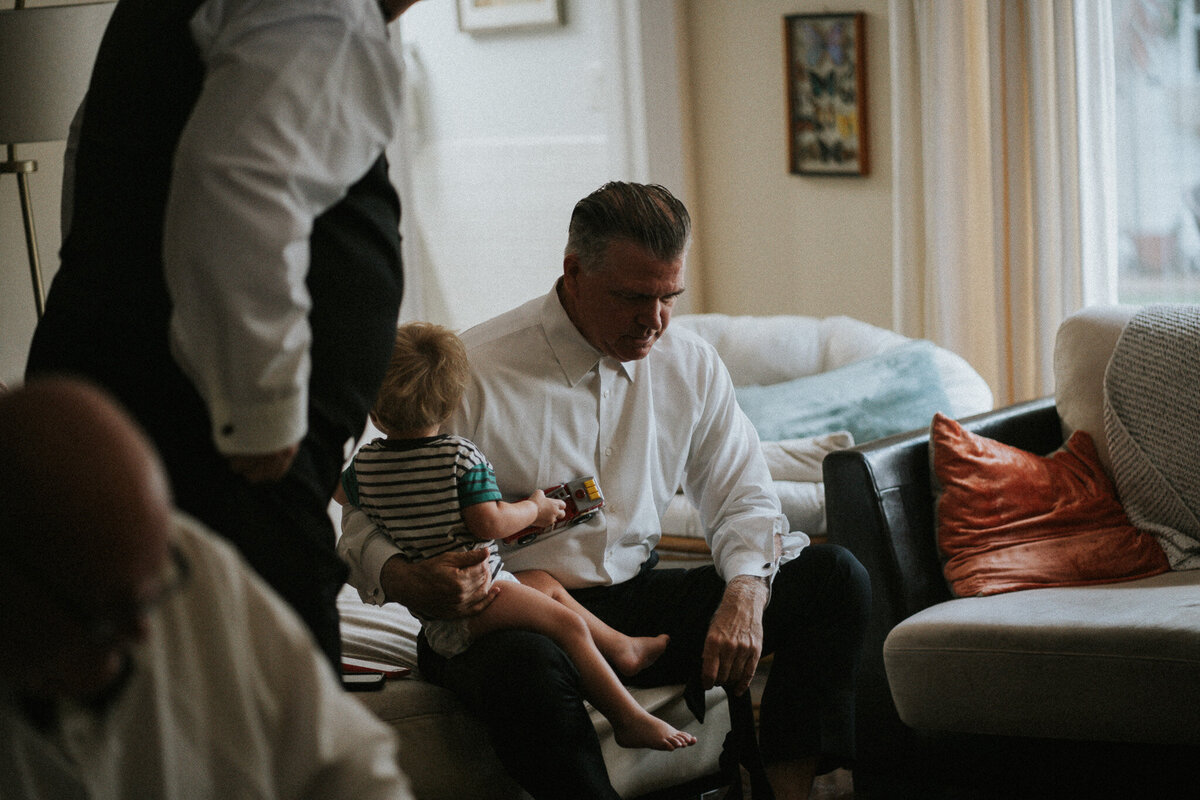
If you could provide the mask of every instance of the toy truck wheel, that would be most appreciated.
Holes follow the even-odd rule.
[[[590,512],[579,515],[571,520],[570,524],[573,526],[583,523],[591,519],[595,516],[595,512]]]

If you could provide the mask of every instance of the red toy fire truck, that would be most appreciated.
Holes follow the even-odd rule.
[[[565,504],[565,516],[553,525],[545,528],[529,527],[502,540],[507,546],[520,546],[529,544],[539,537],[582,523],[593,518],[604,504],[604,499],[595,478],[588,476],[551,487],[543,490],[547,497],[563,500]]]

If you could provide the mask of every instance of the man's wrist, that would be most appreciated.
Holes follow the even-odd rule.
[[[399,554],[393,554],[381,566],[379,574],[379,585],[386,602],[395,602],[406,605],[402,597],[402,588],[405,582],[403,573],[405,567],[409,562]]]
[[[736,575],[729,583],[729,586],[737,585],[752,586],[760,586],[764,589],[769,588],[769,580],[766,576],[762,576],[747,574]]]
[[[734,577],[726,586],[725,597],[735,601],[750,601],[760,609],[765,608],[770,588],[767,577],[744,574]]]

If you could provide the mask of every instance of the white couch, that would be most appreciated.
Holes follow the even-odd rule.
[[[411,667],[413,677],[390,680],[382,691],[359,695],[363,702],[397,731],[400,741],[400,762],[422,800],[514,799],[528,796],[508,778],[488,744],[485,730],[448,691],[421,680],[416,670],[415,640],[419,625],[404,608],[392,603],[382,608],[363,604],[353,589],[347,586],[339,598],[346,655]],[[716,346],[738,387],[782,385],[797,378],[830,373],[891,351],[911,341],[904,336],[845,317],[822,319],[796,316],[738,317],[710,314],[677,316],[671,324],[691,328]],[[682,701],[682,686],[632,690],[639,701],[657,715],[697,736],[699,744],[674,753],[623,749],[615,745],[607,720],[592,712],[614,787],[623,797],[634,797],[718,774],[719,753],[730,724],[723,690],[709,691],[704,725],[699,725]],[[768,459],[779,478],[776,484],[793,528],[817,535],[824,533],[824,506],[820,472],[824,451],[853,444],[853,436],[840,428],[827,435],[768,444]],[[931,347],[932,378],[951,400],[942,410],[958,415],[992,408],[992,397],[986,383],[964,360],[945,350]],[[680,494],[664,519],[664,531],[703,545],[698,513]],[[860,383],[871,376],[848,374]],[[674,564],[668,552],[663,565]]]
[[[399,761],[420,800],[525,800],[529,796],[510,780],[489,744],[485,728],[467,712],[451,692],[422,680],[416,668],[416,636],[420,624],[399,604],[379,607],[362,603],[354,589],[347,585],[339,596],[344,655],[389,664],[404,664],[413,670],[411,677],[388,680],[381,691],[357,694],[364,704],[395,729],[400,741]],[[700,725],[682,701],[682,687],[670,686],[651,689],[631,689],[636,699],[657,715],[697,736],[698,744],[675,752],[624,749],[616,746],[609,723],[598,712],[591,711],[614,788],[624,797],[632,797],[717,775],[717,761],[730,723],[723,690],[714,689],[707,694],[706,724]]]
[[[849,548],[873,576],[873,605],[858,682],[856,789],[882,797],[1195,797],[1198,790],[1194,765],[1200,744],[1200,569],[1173,571],[1134,580],[1036,588],[979,596],[955,597],[943,574],[944,555],[939,549],[928,431],[916,431],[835,454],[826,461],[830,539]],[[1054,357],[1055,395],[963,419],[966,431],[1033,453],[1052,453],[1076,430],[1090,433],[1105,471],[1113,464],[1105,417],[1109,362],[1135,308],[1118,306],[1085,308],[1065,320],[1058,330]],[[1114,487],[1127,511],[1129,496],[1118,478]],[[1164,415],[1160,424],[1174,431],[1182,421]],[[1139,361],[1139,371],[1154,376],[1155,362]]]

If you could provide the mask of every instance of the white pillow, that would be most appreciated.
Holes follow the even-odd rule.
[[[803,532],[810,537],[826,535],[825,494],[823,482],[775,481],[775,488],[780,500],[782,512],[787,516],[790,530]]]
[[[395,603],[378,606],[362,602],[356,590],[347,583],[342,587],[337,599],[343,656],[417,669],[416,638],[421,625],[402,605]]]
[[[762,442],[761,447],[772,477],[775,481],[796,481],[823,482],[822,464],[823,459],[828,452],[852,447],[855,443],[852,435],[847,431],[836,431],[813,437]]]
[[[811,536],[823,536],[826,531],[822,462],[825,454],[833,450],[848,448],[854,445],[853,437],[844,430],[814,437],[761,443],[783,512],[787,516],[790,531],[801,531]],[[703,539],[704,533],[697,510],[680,491],[671,501],[662,519],[663,534]]]

